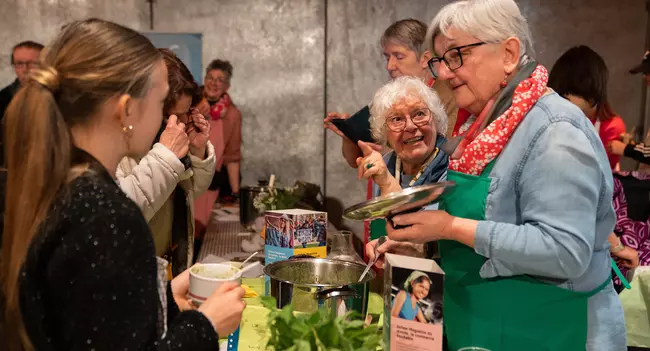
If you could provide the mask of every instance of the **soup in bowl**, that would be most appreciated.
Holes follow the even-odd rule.
[[[226,263],[211,263],[209,264],[197,264],[190,268],[190,277],[189,296],[195,305],[200,305],[221,285],[226,282],[235,282],[241,285],[241,278],[239,273],[241,269]]]

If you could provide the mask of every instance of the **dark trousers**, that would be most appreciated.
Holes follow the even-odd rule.
[[[238,194],[233,194],[229,179],[228,173],[226,165],[223,165],[220,171],[215,172],[213,179],[210,185],[209,190],[215,191],[219,189],[219,198],[224,198],[231,197],[234,195],[240,195]],[[241,182],[241,173],[239,176]]]

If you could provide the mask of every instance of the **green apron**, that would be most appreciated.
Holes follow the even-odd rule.
[[[468,346],[478,346],[494,351],[552,351],[567,350],[574,351],[585,350],[587,334],[588,299],[612,282],[609,278],[599,287],[589,292],[574,292],[541,282],[524,275],[511,277],[484,279],[478,274],[486,259],[469,247],[454,241],[440,241],[439,245],[445,278],[444,299],[444,324],[450,351],[455,351]],[[491,180],[488,176],[493,166],[494,160],[479,177],[448,170],[448,179],[457,183],[442,200],[440,207],[453,216],[478,220],[485,220],[485,206]]]

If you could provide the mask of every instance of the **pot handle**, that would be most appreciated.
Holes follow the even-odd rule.
[[[319,300],[325,300],[338,297],[347,297],[360,298],[356,291],[348,287],[338,287],[340,288],[335,288],[324,290],[315,294],[315,298]]]

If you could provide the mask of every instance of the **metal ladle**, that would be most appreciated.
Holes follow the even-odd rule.
[[[378,243],[375,247],[374,252],[375,256],[373,260],[369,261],[368,264],[362,274],[358,281],[359,282],[361,282],[369,271],[372,266],[377,262],[379,256],[378,251],[377,253],[379,247],[384,243],[386,242],[387,238],[386,236],[383,236],[378,239]]]

